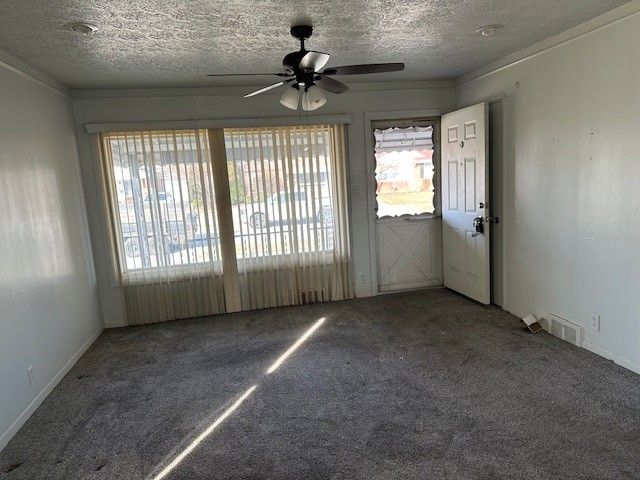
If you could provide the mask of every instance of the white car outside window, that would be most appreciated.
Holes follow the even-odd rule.
[[[290,193],[282,192],[274,193],[263,202],[257,203],[240,205],[242,219],[250,227],[256,230],[262,229],[272,225],[286,225],[293,221],[300,222],[319,222],[328,225],[332,223],[332,214],[331,201],[329,197],[322,197],[322,199],[309,199],[306,191],[298,191]]]

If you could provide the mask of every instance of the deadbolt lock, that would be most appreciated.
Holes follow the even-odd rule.
[[[473,225],[477,234],[482,233],[484,232],[483,225],[483,217],[475,217],[473,221]],[[472,235],[475,236],[477,235]]]

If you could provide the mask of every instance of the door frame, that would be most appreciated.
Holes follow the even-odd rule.
[[[434,109],[422,110],[384,111],[364,112],[364,140],[366,160],[366,186],[368,219],[370,263],[369,267],[370,289],[371,296],[381,295],[378,289],[377,263],[378,259],[375,223],[375,193],[376,189],[375,178],[375,164],[374,147],[375,143],[372,124],[376,121],[384,120],[395,121],[415,119],[434,118],[439,122],[442,111]],[[434,152],[434,193],[438,199],[440,195],[439,191],[440,187],[439,168],[435,168],[435,164],[440,161],[439,146]],[[436,198],[435,211],[431,217],[440,218],[439,202]],[[436,129],[434,127],[434,136]]]
[[[491,217],[499,217],[500,224],[491,223],[490,267],[491,271],[491,291],[490,298],[492,304],[502,307],[504,303],[504,292],[506,287],[505,278],[505,247],[504,240],[505,236],[504,219],[505,203],[504,173],[505,169],[504,160],[505,137],[504,133],[505,107],[502,98],[488,102],[489,116],[488,126],[489,130],[489,164],[490,177],[489,186],[490,190],[489,197]],[[498,105],[499,112],[492,113],[492,109]],[[494,128],[497,121],[499,129]],[[498,162],[497,168],[493,163]],[[498,146],[495,150],[494,145]]]

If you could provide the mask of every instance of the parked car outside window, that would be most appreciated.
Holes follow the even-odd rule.
[[[259,230],[272,225],[284,225],[294,222],[319,222],[325,225],[331,225],[333,220],[331,200],[328,196],[314,199],[308,197],[307,192],[303,191],[278,192],[271,195],[263,202],[258,202],[250,204],[243,204],[239,206],[242,219],[249,227],[255,230]]]

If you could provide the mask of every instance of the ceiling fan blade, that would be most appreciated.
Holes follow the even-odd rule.
[[[315,51],[308,51],[300,61],[299,66],[302,69],[313,70],[311,71],[316,72],[323,68],[329,60],[330,56],[329,54]]]
[[[338,94],[346,92],[349,88],[348,86],[330,77],[322,76],[322,78],[318,81],[316,83],[317,86],[323,89],[333,93]]]
[[[251,97],[262,93],[263,93],[281,86],[291,82],[295,79],[289,79],[287,80],[281,81],[271,85],[267,86],[255,91],[248,94],[243,97],[245,98]]]
[[[326,75],[351,75],[358,74],[381,73],[398,71],[402,71],[405,67],[404,63],[383,63],[379,64],[366,64],[342,66],[329,68],[325,69],[322,73]]]
[[[285,72],[279,72],[275,73],[243,73],[221,74],[208,74],[207,77],[227,77],[248,76],[272,76],[287,77],[291,76],[291,73]]]

